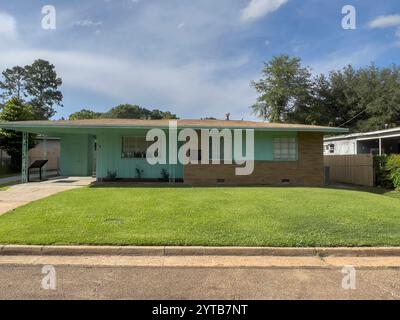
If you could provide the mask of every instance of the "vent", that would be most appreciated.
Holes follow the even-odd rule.
[[[217,179],[217,183],[225,183],[225,179]]]
[[[290,183],[290,179],[282,179],[281,182],[283,184],[289,184]]]

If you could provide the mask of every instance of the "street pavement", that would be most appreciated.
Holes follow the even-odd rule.
[[[287,257],[275,257],[272,263],[266,263],[270,257],[252,257],[244,262],[238,257],[224,257],[225,262],[219,263],[217,257],[204,257],[195,261],[190,257],[172,257],[171,261],[158,265],[152,257],[46,257],[0,256],[0,299],[7,299],[400,299],[400,264],[391,258],[374,259],[374,263],[358,258],[330,258],[330,262],[319,263],[315,260],[304,260],[300,257],[288,263]],[[354,284],[349,287],[344,279],[348,273],[342,273],[344,265],[359,261],[354,268]],[[54,285],[53,290],[44,279],[49,276],[49,266],[54,269]],[[392,261],[390,268],[385,264]],[[265,261],[257,264],[256,260]]]

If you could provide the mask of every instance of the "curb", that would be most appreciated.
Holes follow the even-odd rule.
[[[359,247],[325,248],[319,247],[311,248],[294,248],[290,247],[286,248],[262,247],[203,247],[197,246],[191,247],[169,246],[66,246],[4,245],[0,245],[0,255],[6,256],[15,255],[64,256],[95,256],[99,255],[108,256],[285,256],[289,257],[308,256],[350,256],[361,257],[400,256],[400,247]]]

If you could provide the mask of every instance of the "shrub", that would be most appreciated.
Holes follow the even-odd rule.
[[[115,171],[107,171],[107,174],[106,179],[111,180],[115,180],[117,176],[117,172]]]
[[[387,155],[377,156],[374,157],[374,163],[376,182],[377,185],[386,188],[393,188],[400,189],[400,155],[395,154],[388,156]]]
[[[163,178],[160,178],[164,181],[169,181],[169,176],[170,176],[169,172],[165,169],[162,169],[161,172],[161,177]]]
[[[385,168],[388,173],[388,177],[392,183],[394,188],[399,189],[400,187],[400,155],[396,154],[395,154],[388,156]]]

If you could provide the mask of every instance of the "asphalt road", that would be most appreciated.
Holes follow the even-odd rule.
[[[56,274],[56,290],[42,289],[42,280],[46,275],[42,274],[42,265],[10,265],[0,265],[0,299],[7,299],[400,299],[400,268],[375,267],[371,268],[356,268],[356,289],[350,289],[346,290],[342,288],[343,275],[339,267],[254,267],[161,267],[115,266],[68,266],[60,265],[54,267]]]

